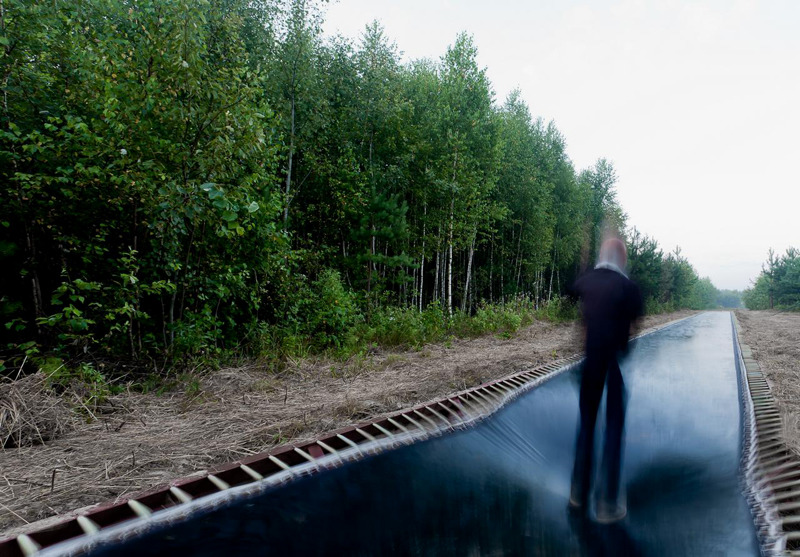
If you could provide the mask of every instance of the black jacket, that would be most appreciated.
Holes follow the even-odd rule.
[[[573,293],[580,298],[582,315],[586,330],[586,350],[626,350],[630,333],[631,323],[642,316],[644,307],[640,290],[635,283],[620,273],[613,270],[601,268],[592,270],[578,279],[573,286]]]

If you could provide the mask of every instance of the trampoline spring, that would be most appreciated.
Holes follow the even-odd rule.
[[[207,477],[218,490],[222,491],[226,490],[230,488],[229,484],[223,480],[212,474],[209,474]]]
[[[501,401],[501,399],[497,397],[497,395],[484,387],[475,391],[478,395],[484,398],[492,406]]]
[[[294,451],[299,454],[306,460],[311,463],[315,463],[316,459],[311,455],[307,452],[300,448],[296,447],[294,447]]]
[[[763,472],[757,475],[760,479],[756,482],[759,487],[763,486],[765,483],[770,484],[779,480],[784,480],[784,479],[800,477],[800,468],[795,470],[789,471],[775,476],[769,477],[765,477]]]
[[[434,421],[417,410],[416,409],[412,411],[430,424],[434,429],[438,429],[439,427]]]
[[[453,410],[441,402],[436,403],[452,415],[456,421],[460,422],[462,418]]]
[[[772,500],[774,502],[782,501],[786,500],[800,497],[800,490],[795,490],[793,491],[789,491],[773,495]]]
[[[781,415],[779,412],[770,410],[771,411],[757,412],[755,417],[756,421],[773,420],[778,419],[776,420],[781,420]]]
[[[358,445],[354,442],[348,438],[340,434],[336,434],[336,437],[343,441],[352,448],[353,448],[360,451],[360,449]]]
[[[789,451],[786,447],[778,447],[762,454],[759,454],[758,458],[764,460],[762,459],[767,459],[779,454],[783,453],[788,455]]]
[[[341,456],[340,456],[338,451],[326,443],[320,440],[316,441],[316,443],[321,447],[326,450],[332,455],[336,456],[339,460],[339,461],[343,463],[344,461]]]
[[[127,503],[129,507],[139,518],[146,519],[152,515],[152,511],[148,507],[142,503],[134,499],[129,499]]]
[[[760,414],[773,414],[780,415],[778,408],[773,405],[762,405],[762,407],[754,411]]]
[[[776,507],[779,512],[783,512],[800,509],[800,502],[795,502],[791,503],[784,503],[780,504]],[[800,533],[797,534],[800,536]]]
[[[502,392],[504,396],[514,391],[510,388],[505,385],[503,381],[499,381],[493,385],[493,389],[494,388]]]
[[[26,534],[22,534],[17,537],[17,542],[23,554],[27,557],[34,555],[41,549],[41,546]]]
[[[771,483],[770,486],[774,492],[781,489],[785,489],[789,487],[800,486],[800,479],[785,482],[777,483]],[[783,480],[787,478],[796,477],[800,477],[800,473],[792,475],[793,474],[782,474],[773,478],[768,478],[767,481],[774,482],[777,480]]]
[[[481,408],[477,408],[465,397],[461,395],[456,396],[464,405],[468,407],[472,414],[479,415],[483,413],[483,411]]]
[[[789,468],[793,466],[798,466],[791,456],[787,455],[787,456],[775,458],[771,462],[767,463],[762,463],[764,470],[764,474],[771,474],[775,472]]]
[[[82,515],[76,517],[76,521],[84,532],[86,535],[96,534],[100,529],[98,525],[94,521],[87,517]]]
[[[762,418],[756,417],[756,423],[759,425],[767,425],[771,424],[780,423],[781,419],[779,415],[774,417],[770,417]]]
[[[291,467],[287,464],[278,458],[273,455],[268,455],[268,459],[277,465],[282,469],[286,471],[290,471]]]
[[[444,422],[447,426],[451,426],[452,425],[450,421],[443,415],[431,406],[430,406],[426,408],[433,414]]]
[[[500,396],[501,398],[505,398],[506,395],[507,397],[507,393],[505,390],[501,390],[500,388],[495,385],[489,385],[488,387],[495,390]]]
[[[772,448],[785,445],[782,440],[778,439],[779,440],[765,440],[765,444],[758,447],[758,451],[764,451],[772,449]],[[768,444],[766,441],[769,441]]]
[[[471,393],[474,396],[479,397],[479,399],[486,403],[486,409],[491,411],[494,401],[487,395],[480,390],[476,390]]]
[[[170,493],[176,497],[180,503],[188,503],[192,501],[192,497],[188,493],[176,486],[171,486],[169,489]]]
[[[769,413],[766,412],[762,413],[755,413],[755,421],[757,425],[760,424],[765,425],[772,422],[781,420],[781,415],[776,413]]]
[[[781,524],[796,524],[800,522],[800,516],[796,515],[792,516],[782,517],[781,522]]]
[[[426,431],[426,429],[418,422],[406,414],[404,413],[401,415],[417,428],[421,430],[422,431]]]
[[[491,385],[487,385],[486,387],[482,389],[482,393],[488,398],[496,405],[497,404],[502,403],[505,398],[505,393],[502,392],[496,389],[493,390]]]
[[[369,441],[375,441],[376,439],[375,437],[370,434],[359,428],[355,428],[356,433],[357,432]]]
[[[394,434],[390,432],[390,431],[379,424],[377,423],[372,424],[380,431],[389,438],[393,438]]]
[[[256,481],[259,481],[264,479],[263,475],[262,475],[245,464],[241,464],[239,469],[241,469]]]
[[[390,417],[386,419],[393,425],[405,433],[410,433],[410,430],[406,427],[392,418]]]

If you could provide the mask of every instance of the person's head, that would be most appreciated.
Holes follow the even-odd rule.
[[[598,258],[598,263],[609,263],[614,265],[623,271],[627,263],[627,252],[625,244],[622,240],[616,237],[610,237],[603,241]]]

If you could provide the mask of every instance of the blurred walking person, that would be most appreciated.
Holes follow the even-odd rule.
[[[625,385],[619,368],[619,358],[626,352],[632,323],[643,315],[643,304],[639,287],[625,275],[627,253],[624,241],[614,237],[605,240],[602,244],[596,267],[577,280],[573,288],[581,303],[581,311],[586,335],[585,356],[580,389],[580,421],[577,436],[569,507],[587,514],[591,485],[595,425],[603,391],[607,386],[606,428],[603,446],[599,492],[595,507],[597,522],[610,523],[623,519],[627,511],[624,501],[620,501],[620,474],[626,399]]]

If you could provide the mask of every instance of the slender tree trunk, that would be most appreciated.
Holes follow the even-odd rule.
[[[425,236],[426,232],[426,224],[424,221],[423,226],[423,230],[422,251],[420,267],[419,292],[419,296],[418,303],[419,311],[422,312],[423,304],[424,282],[425,253],[425,246],[426,240]],[[427,212],[427,207],[425,204],[424,209],[425,216]]]
[[[520,233],[518,239],[518,245],[516,263],[517,266],[515,270],[517,276],[516,278],[515,295],[519,292],[522,265],[522,257],[521,242],[523,234],[522,233],[524,223],[522,223],[520,229]]]
[[[490,254],[489,277],[489,292],[490,304],[493,303],[493,264],[494,242],[494,231],[492,231],[491,239],[490,244]]]
[[[284,227],[286,227],[288,222],[289,207],[291,198],[291,187],[293,160],[293,157],[295,145],[295,121],[296,117],[295,102],[295,96],[292,92],[291,103],[290,130],[290,142],[288,158],[288,165],[285,189],[285,203],[283,219],[284,221]]]
[[[505,252],[504,249],[500,256],[501,261],[500,268],[500,290],[499,295],[501,304],[504,304],[505,300],[505,285],[504,280],[505,260],[503,256]],[[504,242],[500,245],[504,246]]]
[[[451,202],[450,221],[449,225],[448,248],[449,252],[448,257],[448,267],[447,290],[447,302],[448,312],[451,316],[453,312],[452,305],[452,286],[453,264],[452,265],[453,257],[453,240],[454,218],[454,202],[455,194],[452,195]]]
[[[461,308],[462,312],[466,311],[467,303],[467,298],[469,290],[471,277],[473,257],[474,255],[474,247],[477,234],[477,225],[472,238],[472,239],[469,251],[467,266],[467,272],[465,281],[464,294],[462,300],[462,306]]]
[[[43,299],[40,280],[38,275],[37,252],[35,240],[30,226],[26,225],[25,230],[28,255],[28,261],[32,270],[31,277],[32,300],[34,305],[34,312],[35,318],[43,317],[44,313]],[[37,334],[40,330],[37,323]]]
[[[435,301],[439,299],[439,282],[440,260],[440,252],[437,246],[435,264],[434,282],[433,293],[433,300]]]

